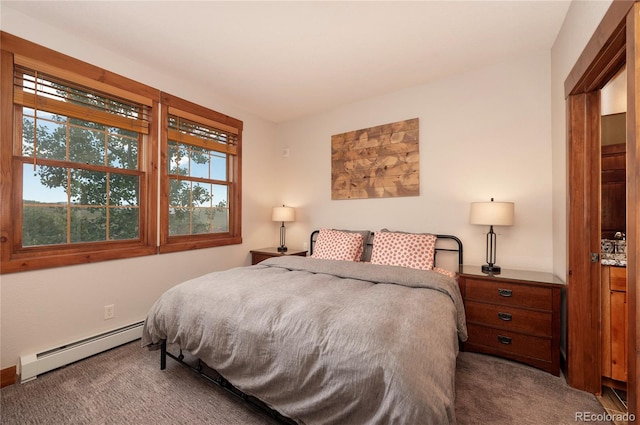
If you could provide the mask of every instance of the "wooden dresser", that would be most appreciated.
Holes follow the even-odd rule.
[[[552,274],[546,273],[503,269],[500,275],[489,275],[482,272],[479,266],[462,266],[459,278],[460,289],[464,300],[469,338],[461,348],[466,351],[485,353],[515,360],[547,371],[557,376],[560,374],[560,310],[561,290],[565,284]]]

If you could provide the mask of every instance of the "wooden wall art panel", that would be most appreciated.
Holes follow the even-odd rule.
[[[407,120],[335,135],[331,137],[332,157],[332,200],[411,196],[419,196],[419,126],[418,118]]]

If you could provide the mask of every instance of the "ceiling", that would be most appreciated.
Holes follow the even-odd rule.
[[[2,8],[10,8],[133,60],[142,61],[198,85],[205,86],[235,106],[277,123],[312,114],[363,99],[414,86],[499,61],[514,54],[541,49],[550,49],[558,33],[570,4],[570,0],[450,1],[256,1],[3,1]]]

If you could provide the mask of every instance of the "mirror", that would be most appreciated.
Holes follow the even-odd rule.
[[[601,91],[602,116],[601,121],[601,239],[621,239],[626,232],[626,70],[624,67]]]

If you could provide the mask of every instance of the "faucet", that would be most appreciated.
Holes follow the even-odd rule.
[[[614,239],[619,240],[626,240],[626,236],[624,232],[621,232],[619,231],[615,233],[614,238]]]

